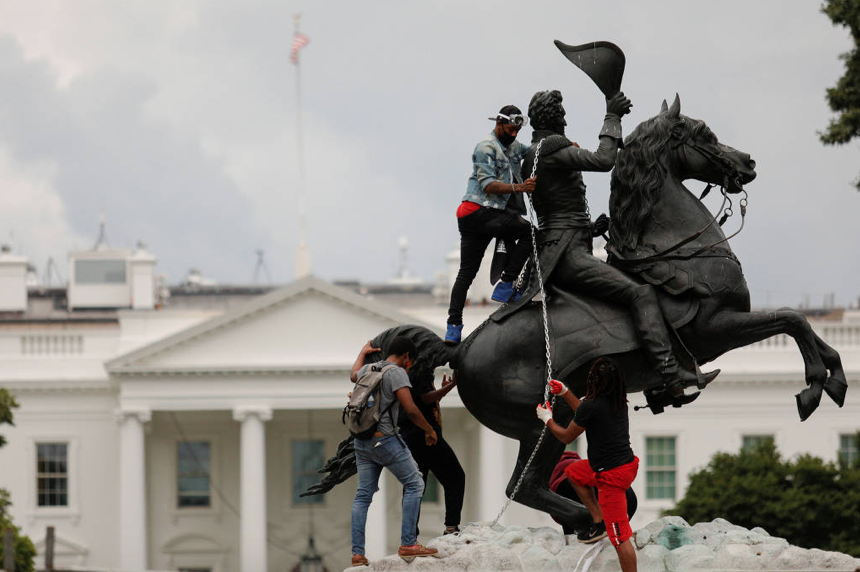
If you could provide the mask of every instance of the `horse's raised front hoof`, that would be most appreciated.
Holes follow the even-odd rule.
[[[808,386],[823,385],[828,377],[828,372],[827,367],[822,363],[815,365],[811,365],[807,364],[804,377]]]
[[[847,390],[847,382],[844,380],[838,379],[834,377],[828,377],[824,384],[824,390],[827,394],[840,408],[843,407]]]
[[[813,383],[796,395],[797,407],[801,421],[805,421],[819,406],[822,394],[822,384],[818,383]]]

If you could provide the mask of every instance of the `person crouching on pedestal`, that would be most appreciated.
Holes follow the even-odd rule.
[[[592,365],[587,376],[585,397],[580,401],[562,382],[551,380],[551,392],[562,397],[575,413],[574,418],[567,427],[561,427],[552,418],[552,409],[541,405],[537,406],[537,414],[554,436],[564,443],[570,443],[585,431],[588,444],[587,461],[570,464],[564,473],[593,518],[593,524],[577,536],[581,542],[592,543],[608,535],[617,552],[623,572],[636,572],[636,554],[632,541],[632,531],[628,519],[626,491],[631,485],[638,471],[639,459],[634,454],[630,445],[628,410],[624,377],[615,362],[607,358],[598,358]],[[592,487],[597,487],[599,500],[595,496]]]

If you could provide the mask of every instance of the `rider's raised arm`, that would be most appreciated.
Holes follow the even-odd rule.
[[[574,145],[565,148],[547,157],[547,165],[551,167],[554,161],[557,167],[571,168],[581,171],[599,171],[608,172],[614,167],[616,155],[619,145],[623,140],[621,125],[621,117],[629,112],[632,105],[630,100],[620,92],[606,101],[607,111],[599,137],[600,142],[597,150],[593,152],[578,147]]]
[[[564,168],[581,171],[590,171],[609,172],[614,166],[621,132],[620,119],[617,115],[607,114],[604,123],[599,139],[600,143],[596,151],[592,151],[572,145],[564,148],[541,159],[547,168]]]

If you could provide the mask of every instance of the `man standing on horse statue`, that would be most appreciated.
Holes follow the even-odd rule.
[[[445,342],[449,344],[460,344],[463,326],[462,315],[469,288],[478,272],[485,252],[493,238],[503,239],[512,250],[492,295],[493,301],[508,302],[514,294],[513,282],[517,277],[531,250],[530,225],[522,216],[526,213],[521,193],[528,193],[534,190],[534,179],[520,179],[520,161],[529,148],[516,140],[517,134],[526,122],[521,110],[513,105],[505,105],[491,120],[495,121],[495,129],[477,144],[472,155],[472,173],[468,180],[466,193],[456,213],[461,238],[460,249],[460,267],[451,293]]]
[[[536,177],[536,183],[532,198],[539,229],[537,236],[540,268],[544,283],[564,291],[583,294],[624,305],[629,309],[638,338],[655,369],[660,373],[669,396],[683,396],[684,388],[698,383],[697,374],[680,367],[673,352],[669,335],[654,288],[648,284],[640,284],[618,269],[593,256],[591,239],[607,230],[608,219],[602,216],[592,224],[581,171],[609,171],[613,168],[618,148],[622,140],[621,117],[629,112],[632,104],[621,91],[607,100],[607,112],[599,136],[600,144],[595,152],[580,148],[565,137],[565,112],[560,91],[541,91],[534,95],[529,106],[529,116],[533,129],[532,147],[524,157],[523,176]],[[538,293],[536,283],[521,298],[497,311],[493,317],[497,321],[524,305]],[[704,375],[708,382],[716,373]]]

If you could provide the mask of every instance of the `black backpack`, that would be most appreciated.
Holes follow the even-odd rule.
[[[380,410],[380,401],[379,396],[383,375],[396,365],[390,364],[383,367],[372,365],[358,380],[343,411],[342,420],[354,437],[363,440],[370,439],[376,431],[379,421],[385,413],[389,413],[396,400],[396,396],[384,410]]]

